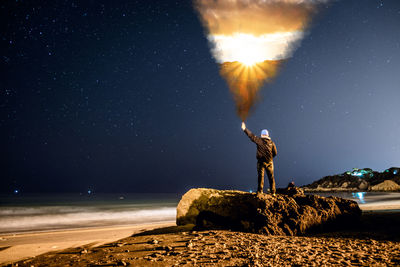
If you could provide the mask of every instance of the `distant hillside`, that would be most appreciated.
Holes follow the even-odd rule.
[[[392,167],[382,172],[373,171],[373,170],[369,168],[359,169],[355,168],[351,171],[348,171],[344,173],[331,176],[327,176],[308,185],[301,187],[306,191],[376,191],[400,191],[400,167]]]

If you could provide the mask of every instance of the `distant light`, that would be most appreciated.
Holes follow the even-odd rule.
[[[15,193],[13,194],[18,194],[19,192],[18,188],[17,190],[16,188],[13,192]]]
[[[366,192],[359,192],[351,194],[354,196],[352,197],[355,197],[359,199],[360,203],[363,203],[361,204],[365,203],[364,197],[365,193]]]
[[[253,193],[253,191],[251,190],[248,191],[251,193]]]
[[[393,174],[395,174],[395,176],[398,172],[397,168],[396,170],[393,170]]]
[[[90,190],[88,190],[87,193],[90,194],[93,192]]]

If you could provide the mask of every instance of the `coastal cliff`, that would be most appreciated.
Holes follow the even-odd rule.
[[[302,189],[307,192],[321,192],[344,191],[354,192],[355,191],[400,191],[400,168],[396,167],[392,167],[382,172],[373,171],[373,170],[369,168],[359,169],[355,168],[351,171],[348,171],[340,174],[324,177],[310,184],[303,186]]]

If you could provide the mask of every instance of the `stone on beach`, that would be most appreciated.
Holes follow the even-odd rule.
[[[386,180],[383,182],[378,184],[371,187],[372,190],[375,191],[400,191],[400,185],[391,180]]]
[[[313,230],[328,230],[342,226],[347,223],[357,221],[361,214],[361,211],[355,201],[348,200],[336,197],[323,197],[315,195],[304,195],[301,189],[295,188],[287,190],[277,190],[281,193],[275,196],[264,194],[258,197],[255,194],[241,191],[208,189],[204,188],[190,189],[186,194],[184,194],[177,207],[177,225],[195,224],[199,229],[230,229],[248,232],[278,235],[295,235],[304,234]]]

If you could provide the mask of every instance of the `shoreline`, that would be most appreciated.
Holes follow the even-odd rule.
[[[130,265],[135,266],[194,266],[287,266],[291,265],[304,266],[314,265],[335,266],[339,265],[358,266],[398,266],[400,262],[400,229],[396,226],[400,225],[400,212],[372,212],[368,211],[363,213],[357,226],[331,232],[319,232],[298,236],[271,236],[225,230],[214,230],[194,231],[189,227],[179,227],[171,225],[164,227],[159,226],[145,232],[139,231],[135,234],[93,247],[89,245],[53,251],[15,263],[24,266],[122,266]]]
[[[363,213],[366,212],[400,212],[400,204],[378,204],[372,203],[370,204],[358,204]]]
[[[28,230],[16,232],[6,232],[0,233],[0,240],[6,236],[26,235],[31,234],[51,233],[60,232],[69,232],[78,231],[107,229],[110,228],[126,228],[139,226],[144,225],[153,225],[168,223],[175,223],[175,219],[170,221],[163,221],[147,223],[129,224],[108,225],[100,226],[79,227],[69,228],[48,229],[36,230]]]
[[[175,225],[175,221],[167,221],[165,222],[118,226],[92,227],[85,228],[42,231],[38,231],[6,234],[0,234],[0,265],[4,265],[50,252],[55,251],[63,250],[75,247],[88,246],[94,247],[111,242],[145,231],[162,227],[166,227]]]
[[[362,190],[357,188],[343,188],[339,187],[325,188],[322,187],[318,188],[302,187],[300,186],[301,189],[306,193],[342,193],[340,192],[349,193],[367,192],[370,193],[400,193],[400,190],[376,190],[366,189]]]
[[[20,261],[38,261],[47,255],[65,254],[64,251],[75,250],[74,254],[81,255],[81,251],[93,251],[105,244],[118,243],[122,240],[128,239],[140,233],[152,231],[154,236],[163,238],[166,245],[169,241],[162,229],[176,227],[175,220],[152,223],[146,223],[130,225],[99,226],[75,228],[71,229],[61,229],[30,231],[24,232],[4,233],[0,234],[0,266],[4,266],[8,264],[12,264]],[[396,202],[386,202],[358,204],[362,212],[363,221],[377,220],[377,218],[394,218],[400,225],[400,201]],[[145,264],[150,258],[143,259],[140,253],[136,256],[140,260],[140,264]],[[378,231],[381,231],[381,236],[386,236],[385,227],[380,225]],[[372,234],[372,238],[381,238],[379,234]],[[244,238],[247,233],[238,233],[239,236]],[[301,242],[306,242],[303,235]],[[180,240],[185,236],[176,237]],[[370,238],[364,235],[364,238]],[[322,234],[323,237],[328,234]],[[400,242],[400,236],[397,237]],[[277,239],[270,236],[269,238]],[[35,262],[35,266],[39,263]]]

